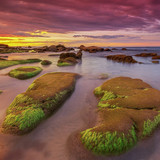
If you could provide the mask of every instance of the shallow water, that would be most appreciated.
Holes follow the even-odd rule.
[[[17,94],[24,92],[32,82],[33,80],[42,75],[49,72],[73,72],[81,74],[83,76],[77,81],[75,90],[69,99],[49,118],[43,122],[29,134],[22,136],[17,136],[0,134],[0,160],[29,160],[33,159],[46,160],[71,160],[67,151],[67,141],[69,136],[74,132],[90,125],[96,120],[96,109],[97,101],[93,94],[94,88],[106,81],[98,79],[99,75],[106,72],[110,78],[121,76],[128,76],[134,78],[139,78],[150,84],[155,88],[160,89],[160,64],[151,64],[151,58],[141,58],[133,57],[137,60],[146,63],[144,64],[126,64],[116,63],[107,60],[104,56],[110,54],[126,54],[133,55],[142,52],[143,48],[132,48],[128,51],[117,50],[113,52],[93,53],[94,54],[86,53],[83,54],[83,58],[81,63],[75,66],[61,67],[56,66],[58,56],[51,57],[47,55],[51,53],[29,54],[8,54],[10,59],[15,59],[38,58],[51,60],[53,63],[49,66],[44,67],[39,64],[25,64],[25,67],[29,65],[40,66],[44,69],[40,74],[35,77],[28,80],[17,80],[6,75],[10,70],[24,65],[19,65],[0,70],[0,90],[4,90],[0,97],[0,122],[2,122],[4,118],[6,109],[13,100]],[[117,157],[100,157],[96,159],[109,160],[147,160],[160,160],[160,129],[156,129],[158,130],[149,138],[138,143],[138,145],[131,150],[129,152]],[[151,48],[144,52],[150,52],[156,50]],[[160,54],[160,48],[155,51]]]

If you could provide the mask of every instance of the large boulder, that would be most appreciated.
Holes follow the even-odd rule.
[[[68,58],[58,60],[58,64],[56,65],[61,66],[69,66],[74,65],[79,62],[73,57],[66,57]]]
[[[133,59],[133,57],[132,56],[122,55],[109,55],[105,57],[109,60],[112,60],[117,62],[128,63],[137,63],[137,61]]]
[[[139,79],[134,79],[127,77],[119,77],[108,80],[94,90],[94,94],[99,98],[98,109],[99,107],[98,116],[98,120],[95,126],[92,128],[87,129],[81,132],[81,140],[85,147],[86,148],[96,154],[115,155],[123,153],[131,148],[140,140],[146,137],[152,133],[155,128],[159,125],[160,121],[160,91],[153,88],[148,84]]]
[[[40,122],[48,117],[69,97],[73,91],[75,86],[75,81],[77,77],[78,79],[78,75],[74,73],[60,72],[57,72],[53,73],[49,73],[42,76],[34,81],[28,88],[25,92],[18,95],[16,97],[10,105],[7,110],[6,116],[4,120],[2,125],[3,131],[4,133],[19,134],[23,134],[28,132],[35,128]]]

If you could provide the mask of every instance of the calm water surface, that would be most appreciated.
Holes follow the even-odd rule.
[[[23,136],[17,136],[0,134],[0,160],[29,160],[33,159],[38,160],[71,160],[67,150],[67,141],[69,136],[74,132],[88,126],[91,122],[96,120],[96,109],[97,101],[93,94],[94,88],[102,84],[105,80],[98,79],[99,75],[106,72],[110,78],[121,76],[128,76],[134,78],[139,78],[150,84],[155,88],[160,89],[160,64],[151,64],[151,58],[141,58],[133,57],[137,60],[146,63],[144,64],[126,64],[116,63],[106,60],[105,55],[112,54],[125,54],[132,55],[143,52],[144,48],[129,48],[128,51],[117,50],[113,52],[93,53],[94,54],[84,53],[83,58],[81,63],[75,66],[63,67],[56,67],[58,56],[51,57],[47,55],[51,53],[31,54],[9,54],[9,59],[19,59],[34,58],[47,59],[53,62],[50,66],[43,67],[39,63],[23,65],[24,66],[33,65],[42,67],[43,71],[37,76],[28,80],[17,80],[6,75],[9,71],[22,65],[19,65],[0,70],[0,90],[4,90],[0,97],[0,122],[2,122],[4,118],[6,109],[16,96],[16,95],[25,91],[32,82],[33,80],[46,73],[51,72],[73,72],[81,74],[83,76],[77,81],[75,90],[71,97],[49,118],[41,123],[41,124],[30,133]],[[102,160],[160,160],[160,129],[157,129],[155,133],[149,138],[138,143],[137,146],[128,152],[118,157],[102,157],[96,158]],[[157,52],[160,56],[160,48],[147,48],[149,52]]]

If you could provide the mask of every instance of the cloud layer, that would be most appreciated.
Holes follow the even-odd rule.
[[[102,30],[106,31],[115,30],[125,30],[132,29],[138,31],[158,32],[160,29],[160,13],[159,15],[160,1],[158,0],[128,0],[124,1],[120,0],[82,0],[62,0],[64,1],[56,0],[13,0],[15,1],[7,0],[1,0],[0,11],[0,34],[23,34],[18,31],[24,32],[28,32],[38,30],[45,30],[51,32],[58,32],[65,33],[63,32],[82,31],[89,31]]]

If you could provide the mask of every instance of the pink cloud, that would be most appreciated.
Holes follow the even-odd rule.
[[[53,32],[83,31],[100,30],[113,30],[128,29],[139,30],[146,31],[144,30],[155,32],[159,31],[160,25],[156,20],[160,20],[160,16],[159,12],[160,4],[159,0],[128,0],[124,1],[120,0],[91,0],[65,0],[61,1],[57,0],[20,0],[16,0],[12,1],[6,0],[0,5],[0,17],[1,21],[8,26],[0,26],[0,33],[9,33],[14,34],[20,31],[46,30]]]

